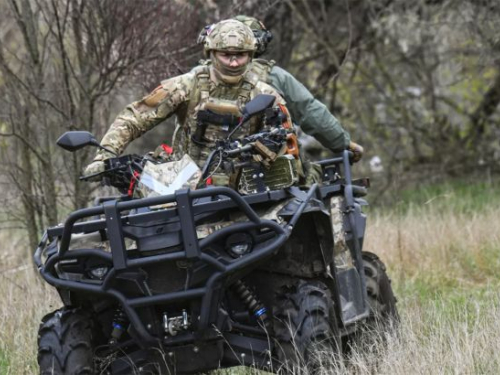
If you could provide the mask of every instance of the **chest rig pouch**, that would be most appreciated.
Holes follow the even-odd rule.
[[[209,146],[214,143],[214,141],[233,129],[239,122],[242,115],[239,109],[238,101],[234,101],[209,97],[207,101],[203,104],[197,114],[196,130],[195,130],[191,140],[199,146]]]
[[[246,73],[240,85],[230,86],[222,84],[211,86],[210,75],[210,67],[204,65],[196,72],[197,80],[197,97],[191,103],[197,105],[193,109],[193,116],[185,129],[188,143],[188,152],[201,168],[218,140],[226,138],[238,123],[242,114],[240,110],[251,98],[251,93],[259,79],[254,73]],[[251,134],[259,130],[261,123],[250,120],[238,129],[234,137],[239,137]]]

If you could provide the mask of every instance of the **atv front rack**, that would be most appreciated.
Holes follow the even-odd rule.
[[[230,278],[237,278],[239,273],[276,253],[289,237],[295,224],[312,199],[322,200],[330,196],[341,194],[345,197],[346,208],[353,234],[353,253],[366,299],[364,273],[354,214],[354,195],[360,187],[352,186],[349,161],[349,152],[345,151],[342,156],[321,162],[323,168],[333,164],[344,164],[344,179],[320,187],[315,184],[306,192],[295,187],[245,196],[241,196],[233,189],[222,187],[211,187],[198,190],[179,190],[174,194],[164,196],[127,201],[111,200],[94,207],[78,210],[70,214],[63,226],[49,228],[45,233],[35,253],[34,260],[43,278],[60,291],[75,291],[110,297],[119,302],[136,333],[146,345],[162,341],[166,344],[184,344],[200,338],[209,339],[218,337],[222,322],[218,321],[220,300],[223,294],[224,282]],[[156,294],[146,293],[140,296],[131,297],[114,287],[115,280],[129,271],[136,271],[143,267],[178,261],[185,262],[200,262],[210,265],[214,271],[202,287],[186,287],[182,290]],[[137,310],[146,306],[165,305],[200,300],[200,312],[194,332],[166,338],[158,338],[148,331]],[[123,237],[132,238],[130,227],[148,227],[152,223],[178,227],[180,236],[179,245],[172,251],[148,254],[146,256],[131,258]],[[228,260],[215,256],[208,250],[210,246],[234,233],[252,231],[266,231],[267,239],[251,252],[240,258]],[[93,258],[110,267],[101,281],[62,279],[58,273],[58,265],[64,262],[78,261],[83,258]],[[197,223],[215,212],[233,208],[239,209],[249,220],[233,223],[199,240],[197,234]],[[295,213],[280,225],[274,221],[261,219],[251,206],[281,201],[294,196],[301,202]],[[87,233],[101,233],[109,242],[110,252],[99,248],[70,248],[73,236]],[[144,212],[145,208],[159,207],[170,206]],[[169,247],[164,244],[157,249]]]
[[[196,299],[201,299],[201,311],[197,327],[199,332],[205,330],[217,320],[217,308],[222,282],[229,276],[273,254],[282,246],[290,234],[291,228],[284,227],[271,220],[262,220],[250,206],[250,204],[282,200],[287,197],[286,191],[274,191],[246,197],[242,197],[232,189],[223,187],[213,187],[194,191],[186,190],[179,190],[173,195],[127,201],[108,201],[99,206],[83,209],[73,212],[62,226],[48,229],[35,253],[35,262],[43,278],[52,285],[63,290],[70,290],[110,296],[118,300],[138,335],[145,341],[150,343],[158,341],[145,327],[135,309],[142,307]],[[112,287],[113,282],[120,273],[159,263],[173,261],[201,261],[211,265],[216,271],[209,278],[205,286],[174,292],[130,298]],[[154,222],[180,224],[183,248],[181,250],[131,259],[128,256],[124,238],[127,226],[136,226]],[[241,258],[225,261],[204,251],[213,243],[224,238],[233,233],[264,229],[272,234],[263,245]],[[56,266],[62,261],[67,261],[93,257],[111,266],[101,283],[62,279],[58,275]],[[208,213],[236,206],[245,214],[249,221],[235,223],[198,240],[195,221]],[[106,230],[106,236],[109,240],[110,252],[97,248],[87,248],[69,249],[73,234],[81,233],[101,232]],[[139,213],[122,215],[122,213],[132,210],[176,203],[174,207]],[[104,219],[95,219],[100,215],[104,215]],[[94,219],[78,223],[81,219]],[[43,263],[42,254],[48,258]]]

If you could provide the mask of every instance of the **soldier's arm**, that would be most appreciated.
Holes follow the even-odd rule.
[[[344,130],[339,122],[330,112],[324,104],[314,98],[304,85],[303,85],[288,72],[281,68],[274,66],[271,71],[269,76],[270,84],[282,93],[287,103],[287,107],[291,114],[293,120],[298,124],[305,133],[314,137],[325,147],[335,152],[338,152],[348,148],[350,141],[350,136],[348,132]]]
[[[151,93],[140,100],[129,104],[116,118],[101,141],[101,145],[114,151],[118,154],[121,154],[128,144],[172,115],[180,105],[188,101],[191,84],[194,75],[189,73],[184,75],[172,78],[164,81],[154,90]],[[112,156],[105,151],[99,150],[94,160],[103,160]]]

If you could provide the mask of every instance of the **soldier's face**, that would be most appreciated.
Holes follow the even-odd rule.
[[[247,52],[226,52],[216,51],[215,56],[217,59],[224,67],[232,69],[237,69],[247,65],[251,55]]]

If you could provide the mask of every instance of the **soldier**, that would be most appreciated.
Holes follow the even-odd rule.
[[[363,147],[351,141],[349,133],[343,129],[339,122],[329,111],[326,106],[317,100],[313,96],[295,77],[285,70],[275,65],[275,61],[258,58],[266,52],[267,45],[272,39],[272,35],[261,22],[252,17],[240,15],[234,18],[250,27],[257,39],[257,48],[250,68],[262,81],[266,82],[278,90],[287,103],[287,107],[294,122],[298,123],[305,133],[315,138],[325,147],[334,152],[339,152],[347,148],[354,152],[354,161],[359,161],[364,153]],[[210,26],[207,26],[200,34],[197,42],[202,43]]]
[[[165,80],[151,93],[140,100],[128,105],[117,117],[101,141],[101,145],[120,154],[130,142],[175,113],[177,118],[177,123],[174,150],[177,155],[188,153],[201,168],[217,139],[228,136],[227,118],[232,116],[235,120],[242,106],[259,94],[270,94],[276,96],[275,104],[286,104],[280,95],[269,85],[259,80],[258,76],[247,69],[256,49],[256,40],[250,28],[237,20],[225,20],[214,25],[204,43],[205,54],[214,62],[211,66],[202,65],[183,75]],[[87,176],[104,170],[103,160],[115,156],[105,151],[99,150],[94,160],[84,171]],[[252,119],[234,134],[239,137],[257,132],[261,125],[259,119]],[[222,174],[212,176],[214,185],[229,185],[228,177]],[[213,108],[219,111],[219,116],[225,116],[225,127],[213,119]],[[200,128],[198,120],[209,110],[211,123],[206,123]]]

